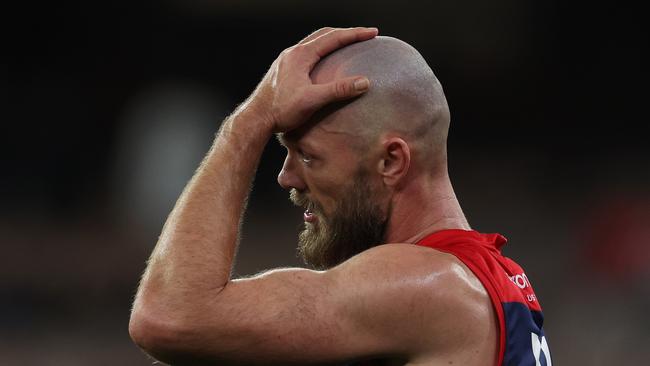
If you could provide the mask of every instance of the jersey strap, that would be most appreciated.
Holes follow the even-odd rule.
[[[454,255],[469,268],[482,283],[489,295],[499,321],[499,345],[496,365],[517,366],[531,365],[536,366],[551,366],[551,358],[549,348],[542,328],[543,316],[541,307],[530,282],[522,267],[512,260],[502,255],[501,250],[508,240],[500,234],[485,234],[474,231],[453,229],[434,232],[415,244],[425,246]]]

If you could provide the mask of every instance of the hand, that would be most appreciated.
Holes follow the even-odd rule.
[[[355,97],[367,91],[369,87],[369,80],[362,76],[354,76],[338,79],[325,84],[313,84],[309,74],[321,58],[338,49],[355,42],[364,41],[375,37],[379,31],[375,28],[366,28],[360,27],[343,29],[323,28],[311,34],[295,45],[283,51],[271,66],[267,73],[248,100],[242,107],[251,109],[263,116],[274,132],[285,132],[296,128],[309,119],[311,115],[326,104]]]

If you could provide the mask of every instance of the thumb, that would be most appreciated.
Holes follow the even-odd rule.
[[[336,80],[325,84],[315,85],[315,89],[316,99],[320,102],[318,107],[321,107],[332,102],[349,99],[365,93],[369,88],[370,84],[368,78],[361,76],[352,76]]]

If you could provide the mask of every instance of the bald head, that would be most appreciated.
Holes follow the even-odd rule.
[[[442,87],[429,66],[416,49],[402,41],[391,37],[380,36],[370,40],[349,45],[330,54],[317,64],[311,74],[312,80],[316,83],[325,83],[344,76],[361,75],[367,76],[372,84],[370,90],[359,98],[351,102],[334,106],[334,110],[341,118],[336,118],[337,129],[345,130],[354,135],[362,138],[356,140],[361,145],[371,144],[379,136],[386,133],[396,134],[404,138],[411,148],[414,161],[424,168],[436,169],[446,164],[446,142],[449,123],[449,111]],[[331,108],[327,114],[333,113]],[[366,146],[357,146],[362,149]]]

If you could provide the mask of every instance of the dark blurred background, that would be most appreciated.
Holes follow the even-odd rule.
[[[650,362],[650,149],[648,129],[647,13],[621,2],[518,1],[514,0],[414,2],[380,1],[132,1],[21,3],[5,9],[0,76],[2,164],[0,186],[0,359],[2,365],[147,365],[152,363],[129,340],[127,330],[130,304],[140,276],[169,210],[209,146],[221,120],[249,94],[279,52],[321,26],[378,26],[381,34],[399,37],[419,49],[444,85],[452,112],[452,126],[449,143],[450,171],[458,196],[474,229],[502,233],[511,240],[504,252],[524,265],[545,310],[545,328],[556,365],[641,365]],[[296,236],[302,215],[274,180],[283,160],[283,150],[272,140],[262,160],[246,220],[236,273],[247,275],[266,268],[300,264],[295,254]]]

